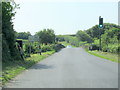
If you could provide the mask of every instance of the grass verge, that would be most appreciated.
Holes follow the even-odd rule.
[[[106,59],[111,61],[120,63],[119,58],[118,60],[119,56],[118,54],[108,53],[110,52],[105,52],[94,50],[95,51],[90,51],[87,49],[85,49],[87,52],[98,57]]]
[[[5,85],[6,83],[17,75],[21,73],[23,71],[27,69],[33,65],[37,63],[47,57],[53,54],[54,53],[56,52],[54,51],[50,51],[46,52],[41,54],[43,55],[36,54],[32,54],[31,57],[26,58],[24,61],[19,61],[21,60],[16,61],[6,62],[1,65],[3,65],[2,76],[0,79],[1,81],[2,79],[2,85]]]

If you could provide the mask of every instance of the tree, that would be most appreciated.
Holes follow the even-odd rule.
[[[20,57],[20,54],[19,54],[17,49],[15,47],[15,32],[13,28],[13,21],[12,23],[13,17],[14,17],[16,12],[14,10],[19,6],[14,2],[2,2],[2,55],[3,59],[2,57],[3,61],[12,60],[22,59]]]
[[[20,33],[16,33],[17,40],[18,39],[29,39],[27,38],[32,35],[31,34],[30,32],[18,32]]]
[[[86,30],[85,30],[87,34],[91,36],[93,38],[95,38],[99,39],[99,30],[100,30],[98,26],[99,25],[96,25],[91,28]],[[104,23],[103,25],[104,25],[102,30],[101,28],[101,35],[104,34],[106,30],[109,30],[114,27],[115,28],[120,28],[120,26],[119,26],[115,24],[108,23]]]
[[[105,32],[106,33],[102,35],[102,50],[105,51],[117,53],[119,52],[118,48],[119,49],[118,41],[120,40],[120,29],[118,28],[111,28],[110,30],[106,30]]]
[[[43,45],[43,43],[47,44],[50,43],[54,43],[55,41],[55,37],[54,30],[50,29],[44,29],[44,30],[37,32],[36,35],[38,35],[40,39],[40,41]]]
[[[64,37],[62,36],[64,35],[57,35],[56,38],[56,40],[62,42],[60,41],[65,41]]]
[[[89,43],[93,42],[92,38],[84,31],[80,30],[81,31],[78,31],[76,35],[77,37],[80,41],[87,41]]]

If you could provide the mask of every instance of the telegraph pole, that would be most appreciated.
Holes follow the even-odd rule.
[[[103,27],[103,17],[102,19],[100,15],[99,18],[99,52],[102,48],[101,47],[101,31]]]

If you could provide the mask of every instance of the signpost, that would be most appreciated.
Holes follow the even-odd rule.
[[[30,43],[30,47],[29,51],[31,54],[31,44],[34,42],[39,42],[40,44],[39,40],[39,36],[35,35],[33,36],[29,36],[28,39]]]
[[[101,50],[101,31],[103,27],[103,17],[102,19],[100,15],[99,20],[99,41],[100,47],[99,45],[99,50]]]
[[[35,35],[33,36],[29,36],[28,39],[30,42],[38,42],[39,40],[39,36]]]

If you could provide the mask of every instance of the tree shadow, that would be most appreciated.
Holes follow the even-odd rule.
[[[54,67],[51,65],[39,64],[37,64],[33,66],[29,69],[40,69],[38,70],[43,69],[52,69]]]

